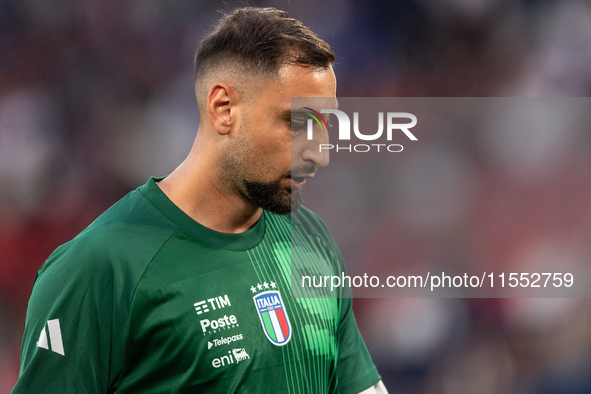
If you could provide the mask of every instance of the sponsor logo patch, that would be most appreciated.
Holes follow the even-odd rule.
[[[211,298],[194,303],[195,310],[198,315],[209,312],[210,310],[214,310],[223,308],[227,306],[232,306],[229,299],[227,294],[223,296],[219,296]]]
[[[214,347],[231,344],[232,343],[236,341],[239,341],[243,339],[243,334],[239,334],[235,335],[226,337],[222,337],[218,339],[214,339],[210,341],[208,341],[208,350]]]
[[[231,364],[237,364],[245,360],[250,359],[250,357],[244,348],[233,348],[232,351],[227,351],[228,354],[212,360],[212,367],[217,368]]]
[[[200,321],[201,327],[203,331],[203,335],[214,333],[223,330],[234,328],[239,326],[237,319],[235,315],[225,315],[218,319],[203,319]]]

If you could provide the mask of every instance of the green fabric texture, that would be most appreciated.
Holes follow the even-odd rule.
[[[291,277],[297,270],[338,275],[344,270],[341,256],[324,224],[314,213],[302,207],[295,215],[280,216],[265,211],[255,226],[245,233],[229,234],[216,232],[195,222],[171,202],[151,178],[145,185],[130,193],[103,214],[73,240],[59,247],[47,260],[38,273],[29,304],[21,353],[21,372],[13,393],[283,393],[354,393],[364,390],[380,380],[357,328],[348,297],[300,298],[291,293]]]

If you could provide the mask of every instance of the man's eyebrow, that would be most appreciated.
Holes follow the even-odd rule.
[[[293,108],[282,112],[282,116],[286,118],[290,118],[296,116],[306,117],[310,112],[311,111],[305,108],[307,107],[302,107],[298,108]],[[324,117],[325,121],[329,124],[333,114],[331,113],[325,113],[320,115]],[[338,108],[338,100],[337,102],[337,110]]]
[[[300,107],[296,108],[292,108],[284,111],[284,117],[289,118],[295,116],[304,116],[310,114],[311,108],[305,107]],[[331,118],[333,118],[332,113],[324,113],[320,115],[325,119],[326,123],[330,124]],[[337,109],[338,111],[339,105],[339,100],[337,97],[333,97],[335,105],[333,109]]]
[[[283,110],[281,113],[281,116],[287,118],[291,117],[293,115],[304,115],[304,111],[300,109],[294,109],[290,108],[290,109]]]

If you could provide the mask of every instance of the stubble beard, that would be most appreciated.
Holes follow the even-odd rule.
[[[286,189],[281,186],[281,182],[291,177],[291,169],[285,172],[275,180],[269,181],[256,180],[252,172],[247,170],[252,167],[256,157],[253,153],[253,148],[251,142],[245,139],[241,139],[234,144],[221,158],[219,165],[220,173],[220,179],[227,184],[229,188],[235,190],[251,203],[256,206],[277,214],[283,215],[297,210],[300,206],[302,202],[301,190],[296,190]]]

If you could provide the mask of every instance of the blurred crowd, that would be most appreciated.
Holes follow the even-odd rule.
[[[410,141],[402,135],[403,153],[366,153],[332,152],[331,161],[306,188],[305,204],[324,217],[347,263],[350,276],[377,276],[383,284],[388,276],[433,275],[494,275],[494,290],[455,288],[477,297],[499,298],[442,299],[427,287],[417,292],[407,288],[353,287],[359,326],[389,388],[401,387],[403,393],[591,393],[591,383],[586,372],[591,365],[591,304],[586,298],[590,297],[591,262],[591,183],[585,181],[591,177],[591,98],[414,98],[369,100],[340,98],[340,109],[356,108],[377,110],[403,108],[416,115],[421,125],[412,129],[419,141]],[[567,273],[572,273],[581,291],[571,296],[583,298],[517,298],[507,281],[510,273]],[[558,289],[541,281],[544,297],[557,297]],[[504,287],[500,284],[499,273],[505,273]]]
[[[20,345],[27,303],[37,270],[53,249],[72,238],[110,205],[153,175],[166,175],[185,158],[196,133],[199,121],[193,90],[193,54],[200,40],[222,12],[247,3],[230,1],[88,0],[55,3],[32,0],[0,0],[0,343],[0,393],[9,393],[18,375]],[[336,49],[338,96],[404,96],[427,97],[464,96],[588,96],[591,91],[591,3],[581,0],[403,0],[249,1],[247,5],[283,8],[327,40]],[[591,253],[584,241],[591,232],[590,187],[591,131],[583,130],[573,139],[546,133],[537,144],[503,138],[459,134],[447,129],[445,136],[400,159],[400,176],[393,185],[400,208],[365,230],[367,245],[383,240],[387,224],[387,239],[399,246],[399,254],[387,258],[395,264],[432,258],[465,260],[469,257],[506,265],[541,258],[588,262]],[[354,303],[358,323],[390,392],[411,393],[591,393],[591,304],[585,299],[357,299]],[[344,195],[330,195],[330,186],[347,167],[345,163],[330,178],[324,177],[326,209],[319,202],[319,210],[339,240],[349,237],[342,213],[350,209]],[[357,259],[379,265],[383,258],[379,253],[369,256],[351,251],[354,271]],[[458,194],[466,204],[458,207]]]

